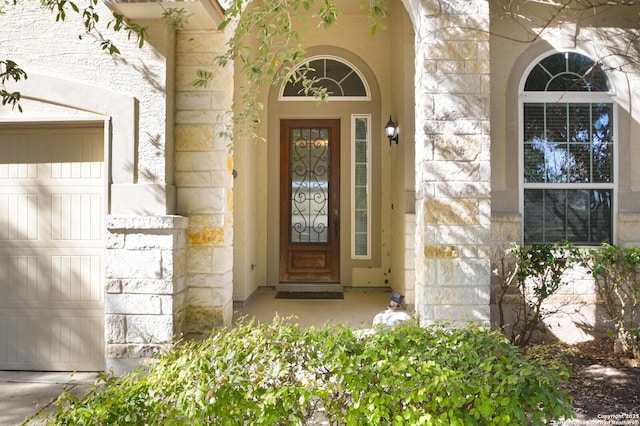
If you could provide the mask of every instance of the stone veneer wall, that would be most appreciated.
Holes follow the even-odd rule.
[[[224,31],[178,31],[176,38],[176,91],[175,172],[177,192],[177,213],[189,217],[187,233],[186,278],[187,295],[184,333],[189,334],[209,334],[213,327],[231,325],[233,309],[233,191],[233,158],[229,149],[229,141],[218,134],[224,129],[223,115],[232,109],[233,77],[231,68],[221,69],[214,64],[215,56],[224,51],[228,37]],[[196,72],[200,69],[211,71],[214,75],[207,88],[194,88],[190,83],[196,79]]]
[[[173,342],[174,336],[181,332],[184,313],[185,285],[185,231],[188,219],[176,216],[110,216],[106,218],[105,283],[105,318],[106,368],[119,374],[132,368]]]
[[[209,335],[214,327],[232,324],[232,276],[233,256],[232,209],[233,163],[227,140],[218,136],[224,125],[219,118],[231,109],[233,76],[230,69],[219,69],[214,64],[215,55],[223,51],[227,39],[225,33],[214,31],[180,31],[176,36],[175,182],[177,190],[177,216],[109,216],[106,220],[105,278],[106,282],[105,319],[106,367],[118,374],[129,370],[161,350],[171,345],[175,338],[194,334]],[[207,88],[197,90],[191,84],[200,68],[214,72],[214,77]]]
[[[492,244],[491,259],[491,268],[492,272],[491,277],[491,321],[492,327],[497,329],[499,326],[499,315],[497,301],[501,284],[498,273],[502,270],[501,261],[506,250],[514,243],[521,244],[521,215],[518,213],[494,213],[491,217],[491,240]]]
[[[618,230],[617,235],[619,236],[618,241],[618,245],[626,247],[633,246],[640,246],[640,213],[621,213],[618,214]]]
[[[491,217],[491,231],[492,253],[492,258],[496,258],[501,253],[502,253],[514,243],[520,244],[521,240],[521,215],[518,213],[494,213]]]
[[[490,187],[489,18],[489,6],[487,0],[455,0],[444,2],[421,0],[422,10],[413,14],[416,28],[416,177],[416,310],[422,324],[443,320],[455,322],[475,321],[488,324],[490,320]]]

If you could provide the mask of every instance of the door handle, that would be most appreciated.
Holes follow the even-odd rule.
[[[334,229],[334,235],[337,240],[339,238],[340,220],[339,209],[335,209],[334,212],[334,217],[333,221]]]

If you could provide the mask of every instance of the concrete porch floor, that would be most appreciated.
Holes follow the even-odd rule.
[[[233,319],[234,323],[243,317],[248,320],[253,319],[258,323],[270,323],[276,315],[283,318],[293,317],[286,320],[303,328],[311,326],[320,327],[328,323],[345,325],[355,329],[371,327],[374,316],[388,305],[391,293],[389,289],[359,289],[344,289],[344,299],[335,300],[315,299],[275,299],[276,291],[272,289],[260,289],[255,292],[248,301],[242,304],[234,304],[234,312]]]

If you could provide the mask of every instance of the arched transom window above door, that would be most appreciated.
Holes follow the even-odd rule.
[[[330,56],[317,56],[309,58],[306,62],[296,67],[281,88],[279,99],[285,101],[315,101],[316,99],[312,92],[306,91],[300,76],[305,75],[308,81],[313,81],[314,86],[326,88],[330,100],[367,101],[371,99],[369,87],[361,72],[353,65],[341,58]]]

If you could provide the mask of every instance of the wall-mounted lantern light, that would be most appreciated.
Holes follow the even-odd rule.
[[[389,120],[385,126],[385,130],[386,134],[389,139],[391,146],[391,141],[395,141],[397,145],[398,143],[398,128],[396,124],[392,119],[390,114]]]

